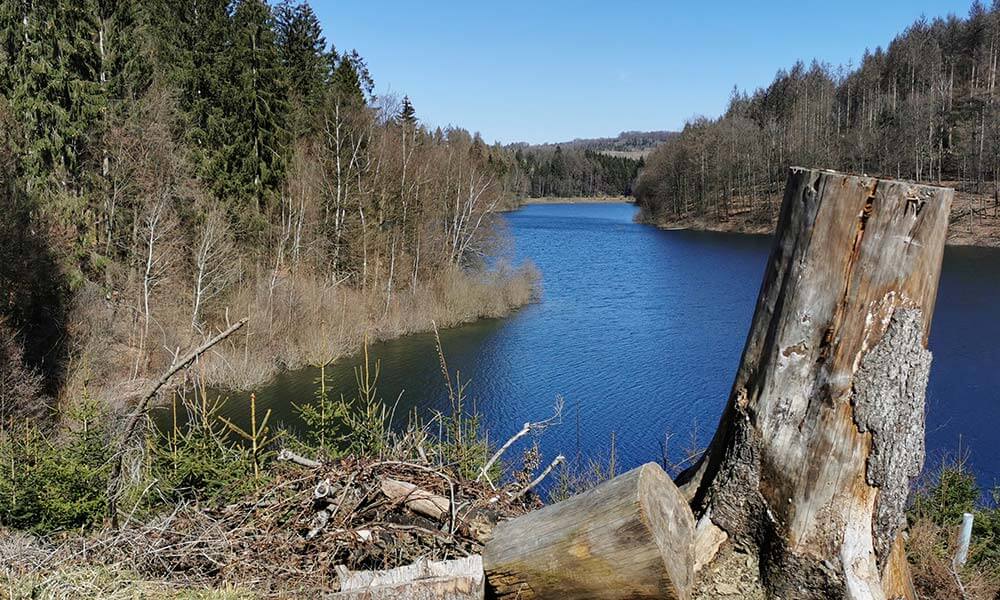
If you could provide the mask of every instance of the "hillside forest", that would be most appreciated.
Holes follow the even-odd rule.
[[[114,407],[130,390],[169,365],[180,351],[240,318],[250,318],[240,337],[207,356],[200,368],[208,384],[247,389],[282,368],[322,363],[357,349],[363,336],[384,337],[504,312],[531,299],[536,278],[531,266],[515,269],[492,259],[506,244],[496,213],[512,205],[525,184],[514,153],[460,128],[426,128],[410,99],[375,95],[373,76],[358,51],[338,48],[327,41],[310,5],[286,0],[273,6],[263,0],[164,0],[121,2],[55,0],[43,2],[3,1],[0,16],[0,184],[6,199],[0,206],[0,375],[0,423],[29,415],[52,417],[84,395]]]
[[[647,221],[665,225],[699,224],[712,228],[769,231],[776,217],[788,167],[794,165],[825,168],[955,186],[959,192],[952,216],[952,239],[963,234],[962,243],[997,243],[998,187],[1000,183],[1000,103],[998,99],[998,58],[1000,54],[1000,1],[989,7],[976,0],[965,18],[951,17],[918,20],[883,48],[865,52],[859,64],[836,67],[818,62],[797,62],[790,69],[779,71],[771,84],[748,94],[734,88],[726,112],[718,118],[697,117],[687,123],[680,135],[660,146],[648,156],[634,193]]]

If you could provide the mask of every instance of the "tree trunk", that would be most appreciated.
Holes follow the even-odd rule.
[[[698,518],[707,516],[739,546],[759,549],[760,577],[770,598],[893,598],[912,594],[900,532],[905,523],[904,508],[910,480],[921,471],[924,455],[924,396],[931,359],[926,345],[936,294],[953,191],[949,189],[793,167],[789,175],[776,237],[738,373],[716,435],[701,462],[681,479]]]
[[[653,463],[648,463],[582,494],[499,525],[485,549],[483,558],[488,582],[495,598],[628,599],[663,598],[684,600],[688,598],[692,572],[690,559],[694,522],[686,501],[660,467]]]

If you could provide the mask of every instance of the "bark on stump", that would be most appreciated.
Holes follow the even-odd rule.
[[[694,522],[689,506],[669,477],[654,463],[648,463],[584,493],[497,526],[483,553],[487,583],[495,598],[629,599],[658,598],[688,599],[692,574],[690,557]]]
[[[946,237],[953,190],[828,171],[793,168],[789,175],[776,237],[743,356],[725,412],[714,438],[701,462],[683,479],[697,516],[707,515],[738,544],[759,549],[762,581],[771,598],[895,598],[912,593],[900,532],[905,523],[904,508],[909,482],[922,468],[924,453],[924,396],[931,358],[926,348]]]

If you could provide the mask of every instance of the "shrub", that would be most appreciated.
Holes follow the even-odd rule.
[[[217,398],[213,401],[181,403],[189,414],[186,426],[180,427],[174,424],[169,431],[154,436],[151,445],[151,476],[156,482],[157,500],[169,503],[191,500],[226,503],[235,501],[257,488],[265,477],[254,467],[263,457],[254,455],[252,450],[230,438],[228,429],[218,417],[225,400]],[[178,408],[176,401],[171,409],[176,412]]]
[[[909,532],[908,552],[913,568],[915,582],[923,597],[945,599],[959,596],[963,593],[956,584],[961,580],[966,598],[992,598],[1000,592],[1000,508],[996,505],[1000,497],[1000,490],[994,489],[986,500],[973,473],[965,467],[963,459],[945,462],[914,495],[908,514]],[[964,568],[957,572],[953,571],[952,560],[955,553],[958,530],[965,512],[974,514],[974,524],[968,559]]]
[[[93,526],[103,519],[106,507],[110,453],[106,430],[100,424],[99,412],[88,402],[72,412],[73,426],[48,434],[30,425],[16,431],[0,433],[0,457],[4,466],[0,475],[0,524],[42,533]]]

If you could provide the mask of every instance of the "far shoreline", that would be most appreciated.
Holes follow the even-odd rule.
[[[635,204],[634,198],[627,196],[593,196],[571,197],[563,197],[546,196],[542,197],[528,197],[519,200],[519,205],[569,204],[595,204],[602,203]]]

